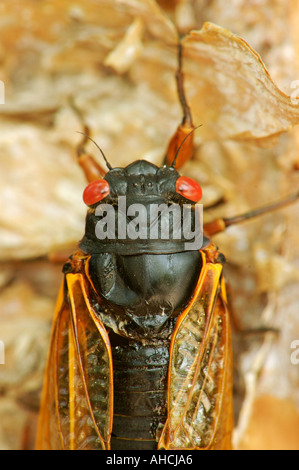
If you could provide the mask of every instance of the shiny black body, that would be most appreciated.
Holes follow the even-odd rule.
[[[80,244],[80,248],[91,255],[89,267],[90,278],[101,300],[96,308],[109,333],[113,356],[114,404],[113,426],[111,445],[111,449],[156,449],[158,437],[166,418],[166,401],[167,379],[170,341],[177,317],[190,301],[201,270],[201,256],[199,250],[185,251],[184,240],[128,240],[98,240],[95,235],[95,227],[98,219],[95,213],[95,207],[91,207],[87,216],[85,234]],[[126,195],[127,203],[142,203],[147,207],[152,203],[181,204],[192,203],[175,193],[175,183],[179,175],[173,168],[165,167],[161,168],[144,161],[138,161],[124,169],[114,169],[108,172],[105,178],[110,184],[110,194],[101,203],[112,204],[117,211],[117,197]]]

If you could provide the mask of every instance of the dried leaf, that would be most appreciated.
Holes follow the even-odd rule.
[[[292,99],[277,88],[269,74],[259,55],[241,38],[227,30],[211,23],[205,23],[201,31],[192,31],[183,41],[185,56],[189,59],[186,64],[185,71],[191,98],[193,115],[196,123],[204,121],[203,138],[227,138],[253,142],[258,145],[273,144],[273,138],[286,131],[299,122],[299,104],[292,104]]]

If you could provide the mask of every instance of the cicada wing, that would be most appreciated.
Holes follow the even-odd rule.
[[[66,362],[65,369],[68,362],[67,355],[62,353],[62,344],[66,342],[65,339],[68,335],[70,317],[68,310],[68,305],[65,301],[65,287],[63,280],[57,300],[55,315],[53,322],[47,365],[45,374],[39,418],[36,446],[37,450],[44,450],[55,449],[59,450],[63,448],[63,442],[61,434],[60,415],[57,411],[59,404],[59,400],[57,395],[58,391],[58,383],[57,379],[58,371],[56,365],[64,360]]]
[[[224,285],[221,280],[222,265],[205,264],[193,301],[179,317],[171,340],[168,385],[168,416],[159,443],[159,449],[230,449],[233,424],[232,393],[232,370],[230,324],[225,299]]]
[[[59,295],[52,333],[39,420],[36,449],[66,449],[109,449],[112,424],[113,401],[112,378],[113,378],[111,349],[106,329],[96,314],[89,298],[88,282],[83,274],[67,274]]]

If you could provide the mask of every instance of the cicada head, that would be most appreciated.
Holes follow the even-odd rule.
[[[111,168],[106,174],[104,178],[91,182],[84,191],[83,199],[89,207],[87,217],[85,234],[80,244],[81,249],[89,253],[112,252],[123,254],[160,253],[173,253],[185,251],[191,235],[197,230],[197,236],[203,238],[197,211],[195,207],[202,197],[202,191],[198,182],[186,176],[181,176],[173,166],[165,166],[159,167],[144,160],[138,160],[123,168]],[[187,211],[190,211],[189,233],[186,228]],[[194,250],[202,247],[196,244]]]

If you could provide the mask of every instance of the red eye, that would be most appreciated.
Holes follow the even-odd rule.
[[[202,195],[202,191],[201,186],[197,182],[190,178],[185,176],[182,176],[177,179],[175,188],[177,193],[181,195],[185,198],[190,200],[194,202],[198,202],[201,199]]]
[[[109,184],[106,180],[102,179],[98,179],[90,183],[85,189],[83,193],[83,199],[84,203],[88,206],[90,206],[100,201],[106,197],[109,193],[110,191]]]

